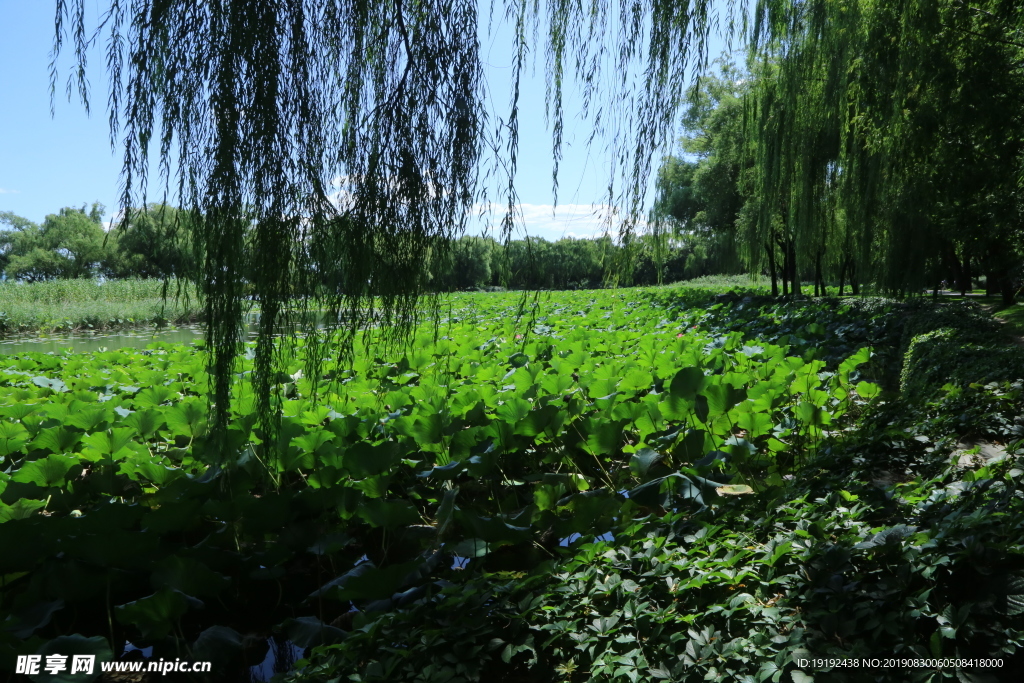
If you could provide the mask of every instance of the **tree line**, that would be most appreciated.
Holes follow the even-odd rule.
[[[553,242],[534,237],[502,243],[492,238],[465,236],[451,243],[443,260],[433,267],[435,288],[442,290],[463,290],[489,287],[503,287],[515,289],[582,289],[609,286],[631,286],[652,285],[690,279],[720,272],[722,267],[716,260],[716,255],[704,235],[684,235],[667,238],[644,234],[627,244],[621,244],[606,236],[591,238],[563,238]]]
[[[91,278],[101,277],[112,279],[133,277],[150,278],[184,277],[193,270],[195,256],[191,248],[186,222],[189,214],[174,207],[156,204],[134,213],[107,231],[103,222],[104,206],[95,202],[90,206],[62,208],[58,213],[47,215],[42,223],[38,224],[10,212],[0,212],[0,224],[6,228],[0,231],[0,269],[8,279],[32,282],[60,279]]]
[[[681,280],[722,272],[721,251],[705,234],[682,234],[675,236],[642,235],[624,246],[607,236],[591,238],[565,238],[554,241],[533,237],[502,242],[492,238],[468,235],[449,240],[425,252],[428,288],[438,292],[496,287],[516,289],[568,289],[597,288],[609,285],[650,285]],[[0,270],[10,279],[32,282],[68,278],[159,278],[190,277],[201,254],[190,238],[190,213],[177,207],[155,203],[119,219],[108,230],[103,221],[104,207],[98,203],[80,208],[66,207],[37,224],[9,212],[0,213]],[[306,244],[309,259],[317,263],[318,285],[341,290],[352,287],[354,278],[329,245],[311,241]],[[252,266],[254,245],[250,239],[247,249]]]

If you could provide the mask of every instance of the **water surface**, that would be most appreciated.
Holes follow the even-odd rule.
[[[77,352],[93,352],[118,349],[124,347],[142,349],[155,342],[188,344],[203,338],[204,331],[201,326],[183,326],[144,330],[126,330],[102,333],[83,332],[30,336],[11,337],[0,340],[0,356],[28,352],[62,352],[70,348]]]

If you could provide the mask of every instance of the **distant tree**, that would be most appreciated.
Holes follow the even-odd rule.
[[[590,288],[600,286],[604,278],[605,259],[611,240],[568,238],[563,238],[552,244],[549,267],[553,273],[552,286],[561,289]]]
[[[718,72],[705,75],[689,93],[688,105],[683,118],[685,134],[681,142],[683,151],[697,159],[696,167],[682,170],[682,181],[689,174],[691,199],[687,204],[684,197],[679,197],[677,208],[686,211],[681,219],[692,219],[691,230],[707,230],[715,232],[728,232],[734,230],[745,200],[741,185],[741,175],[745,167],[750,165],[745,144],[745,133],[743,125],[743,97],[749,86],[749,77],[731,64],[720,64]]]
[[[493,240],[475,236],[464,236],[454,241],[445,261],[440,267],[441,271],[437,278],[442,288],[462,290],[474,288],[488,284],[491,278],[491,255]]]
[[[190,217],[188,212],[166,204],[150,204],[145,208],[130,212],[127,217],[118,224],[112,236],[115,240],[114,258],[111,262],[116,276],[128,276],[164,278],[185,276],[195,265],[189,237],[190,231]]]
[[[680,140],[681,156],[667,156],[659,169],[657,179],[657,196],[652,214],[654,220],[668,222],[669,239],[657,252],[653,242],[640,240],[634,275],[638,283],[652,284],[658,281],[658,267],[662,269],[661,278],[669,281],[719,272],[737,272],[735,248],[737,229],[744,216],[748,197],[744,189],[744,177],[751,163],[745,141],[743,118],[743,97],[749,86],[749,78],[731,64],[722,64],[717,71],[706,75],[689,91],[683,121],[684,134]]]
[[[31,233],[39,230],[39,226],[33,222],[12,212],[0,212],[0,224],[8,227],[0,232],[0,272],[7,269],[15,242],[21,239],[20,234],[27,232]]]
[[[31,282],[61,278],[80,278],[93,277],[101,272],[109,257],[102,222],[104,207],[96,202],[87,212],[86,207],[61,209],[59,213],[47,215],[41,226],[26,221],[17,229],[9,234],[8,260],[5,270],[9,277]]]
[[[547,269],[545,262],[551,244],[542,238],[531,237],[523,240],[512,240],[503,245],[496,253],[492,262],[496,272],[496,284],[515,289],[550,287],[554,279]]]
[[[693,229],[695,219],[701,208],[701,202],[696,195],[697,191],[694,180],[699,166],[697,162],[674,156],[667,156],[658,171],[657,184],[658,195],[655,206],[657,217],[668,217],[677,223],[674,227],[676,233]]]

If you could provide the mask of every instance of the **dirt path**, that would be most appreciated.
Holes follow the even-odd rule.
[[[985,303],[979,303],[979,306],[988,313],[1003,326],[1010,325],[1009,335],[1014,341],[1016,345],[1024,347],[1024,335],[1016,334],[1021,330],[1005,319],[994,315],[997,310],[1001,310],[995,304]]]

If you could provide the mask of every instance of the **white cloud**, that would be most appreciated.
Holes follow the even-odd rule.
[[[521,203],[516,208],[514,239],[519,239],[526,235],[554,241],[564,238],[592,238],[607,234],[617,236],[621,221],[616,208],[607,204],[569,204],[561,205]],[[482,217],[478,219],[478,227],[474,228],[471,224],[467,231],[470,234],[486,234],[499,238],[500,223],[506,209],[505,205],[493,204],[474,207],[474,218],[482,213]],[[642,223],[638,228],[643,229]]]
[[[20,194],[20,190],[14,190],[2,188],[0,188],[0,194]]]
[[[356,181],[359,176],[345,175],[337,175],[331,179],[330,185],[335,190],[328,193],[327,197],[339,210],[344,211],[352,206]],[[442,196],[447,196],[448,191],[435,184],[429,184],[428,189],[429,195],[433,197]],[[398,190],[398,184],[394,179],[384,184],[390,190]]]
[[[124,218],[124,211],[122,209],[117,211],[111,216],[109,220],[102,222],[103,231],[108,232],[119,224]]]
[[[556,241],[563,238],[592,238],[610,234],[613,238],[617,237],[620,225],[617,208],[607,204],[564,204],[556,206],[549,204],[520,203],[516,207],[515,225],[513,239],[520,239],[526,236],[542,238],[549,241]],[[467,225],[467,235],[487,235],[500,239],[500,225],[506,209],[504,204],[492,202],[473,206]],[[329,194],[331,201],[341,210],[348,208],[352,201],[351,184],[348,176],[337,176],[330,181],[334,191]],[[637,227],[640,232],[646,225],[644,220]]]

